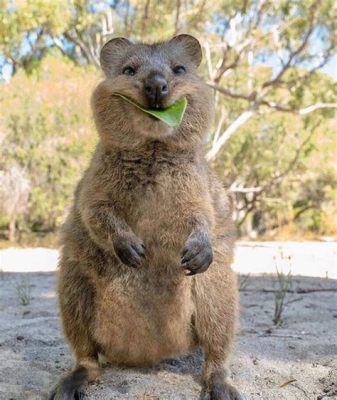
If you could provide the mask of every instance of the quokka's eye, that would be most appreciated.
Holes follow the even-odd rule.
[[[185,67],[181,65],[177,65],[179,66],[175,66],[173,69],[174,74],[177,75],[181,75],[185,73],[186,71]]]
[[[123,74],[131,76],[135,75],[136,72],[134,68],[128,66],[128,67],[123,68]]]

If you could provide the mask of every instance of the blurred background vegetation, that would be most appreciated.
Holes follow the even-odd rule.
[[[153,41],[169,39],[172,35],[184,32],[195,35],[202,42],[204,59],[200,72],[213,89],[216,100],[216,118],[209,136],[207,157],[224,183],[234,193],[235,217],[240,236],[246,238],[303,239],[337,235],[337,83],[337,2],[333,0],[312,1],[286,0],[271,1],[263,0],[212,1],[200,0],[98,0],[94,1],[78,0],[0,0],[0,234],[3,240],[34,243],[35,238],[47,237],[51,244],[69,206],[75,185],[86,166],[97,140],[89,104],[91,92],[101,77],[98,64],[99,50],[106,40],[114,36],[125,36],[132,40]]]

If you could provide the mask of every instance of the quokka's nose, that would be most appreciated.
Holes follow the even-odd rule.
[[[153,74],[146,79],[144,86],[144,91],[149,103],[150,107],[156,108],[160,108],[163,98],[167,96],[169,92],[168,83],[164,76],[160,74]]]

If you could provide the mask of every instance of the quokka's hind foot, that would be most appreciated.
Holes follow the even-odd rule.
[[[79,366],[63,377],[61,379],[56,386],[49,395],[48,400],[80,400],[84,399],[85,395],[85,389],[89,382],[93,382],[99,375],[99,370],[98,366],[93,368],[89,368],[84,366]]]
[[[218,371],[211,374],[208,379],[204,384],[205,385],[203,389],[202,393],[199,400],[246,400],[235,388],[226,381],[225,375],[223,371]]]

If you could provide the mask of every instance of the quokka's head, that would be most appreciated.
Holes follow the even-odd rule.
[[[150,139],[172,141],[183,144],[198,144],[207,133],[213,114],[213,101],[211,92],[205,83],[197,74],[197,70],[202,58],[201,47],[197,39],[189,35],[184,34],[175,37],[169,41],[154,44],[132,43],[124,38],[112,39],[103,46],[100,57],[101,66],[106,79],[97,86],[92,98],[92,105],[98,130],[103,139],[120,145],[133,146]],[[164,109],[170,106],[183,97],[187,98],[187,107],[182,122],[179,127],[173,128],[156,118],[144,112],[124,99],[113,94],[122,94],[141,106],[146,108],[157,109]]]

